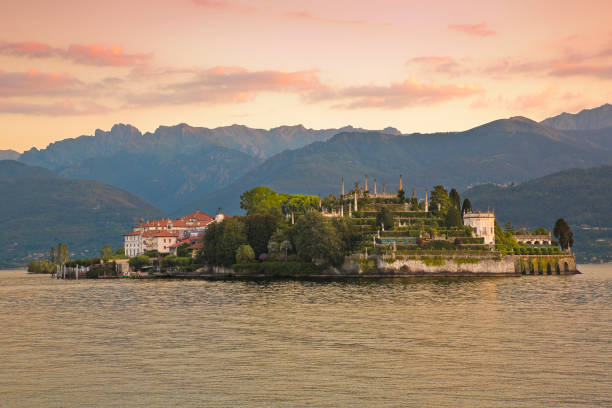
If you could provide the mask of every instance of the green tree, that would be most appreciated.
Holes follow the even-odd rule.
[[[220,224],[213,224],[207,228],[207,231],[204,237],[203,245],[200,260],[211,265],[222,265],[229,266],[235,263],[236,260],[235,255],[238,248],[242,245],[247,243],[244,223],[236,216],[231,218],[225,218]]]
[[[400,204],[404,202],[405,200],[405,193],[403,189],[399,190],[398,189],[397,195],[397,199]]]
[[[450,205],[450,200],[448,196],[447,190],[441,185],[435,185],[433,191],[431,191],[430,210],[435,214],[445,214],[447,210]],[[440,208],[438,213],[438,204]]]
[[[558,241],[561,249],[569,251],[574,244],[573,233],[567,223],[563,218],[559,218],[555,223],[553,230],[553,234]]]
[[[279,249],[282,252],[284,252],[284,260],[286,261],[288,257],[288,251],[291,251],[293,248],[290,240],[287,239],[280,242]]]
[[[461,211],[461,202],[459,193],[457,192],[455,188],[452,188],[450,192],[449,191],[449,196],[450,204],[454,207],[459,211]]]
[[[507,221],[505,224],[505,228],[504,226],[505,231],[511,233],[511,234],[515,232],[515,230],[510,221]]]
[[[453,227],[459,227],[463,225],[460,213],[459,214],[459,209],[457,208],[453,205],[453,206],[449,207],[446,214],[445,219],[445,223],[448,228]]]
[[[501,249],[506,248],[508,249],[518,247],[518,243],[511,232],[505,231],[501,228],[496,219],[494,225],[495,238],[495,242],[497,247]]]
[[[283,195],[277,193],[269,188],[270,187],[259,186],[245,192],[240,196],[241,202],[240,207],[247,212],[247,215],[257,214],[274,213],[278,214],[281,210],[281,204],[284,198]]]
[[[109,258],[113,255],[113,251],[111,247],[109,245],[105,245],[102,249],[101,252],[101,256],[100,254],[101,259],[107,260]]]
[[[188,245],[185,243],[184,243],[177,247],[177,256],[180,257],[191,257],[192,251],[188,249]]]
[[[353,253],[355,249],[361,238],[361,235],[356,223],[355,219],[346,217],[346,218],[337,217],[332,219],[332,225],[337,232],[341,240],[343,252],[346,255]]]
[[[548,232],[545,228],[541,227],[533,231],[533,235],[547,235],[548,233]]]
[[[385,229],[392,229],[394,224],[393,217],[393,215],[390,208],[386,206],[384,206],[377,212],[376,219],[376,226],[382,226],[383,224]]]
[[[51,263],[55,263],[55,248],[53,247],[51,247],[50,252],[50,261]]]
[[[462,215],[468,212],[472,212],[472,206],[470,200],[467,198],[465,198],[462,205],[461,210]]]
[[[306,211],[319,209],[320,199],[319,197],[311,195],[286,195],[281,205],[282,210],[285,215],[291,217],[291,224],[293,225],[295,222],[295,215],[305,213]]]
[[[257,256],[267,252],[267,246],[272,235],[277,229],[282,217],[278,215],[268,214],[251,214],[243,218],[247,240]]]
[[[134,257],[130,258],[129,263],[130,267],[135,271],[139,271],[140,270],[145,266],[150,265],[150,259],[148,256],[144,255]]]
[[[342,244],[337,232],[333,227],[328,219],[315,211],[309,211],[302,215],[298,220],[295,226],[294,235],[294,241],[298,259],[307,262],[320,262],[338,265],[343,262]]]
[[[246,244],[242,244],[244,245],[239,246],[237,250],[236,251],[236,263],[246,263],[253,262],[255,258],[255,253],[253,249],[250,245]]]
[[[69,253],[67,245],[59,242],[56,254],[56,260],[58,264],[65,264],[69,259]]]
[[[335,210],[339,205],[339,200],[333,195],[335,194],[330,194],[322,200],[322,207],[329,212],[331,212]]]

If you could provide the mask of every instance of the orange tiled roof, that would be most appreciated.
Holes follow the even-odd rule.
[[[141,234],[145,237],[178,237],[179,233],[179,231],[169,230],[149,230],[151,231],[146,231]]]
[[[206,224],[211,222],[214,221],[214,218],[198,210],[185,216],[180,218],[180,220],[187,221],[188,221],[192,220],[206,223]]]

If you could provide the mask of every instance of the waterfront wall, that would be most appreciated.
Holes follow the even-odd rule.
[[[381,256],[372,256],[367,258],[361,257],[349,257],[341,269],[344,273],[356,275],[362,277],[413,277],[417,276],[428,277],[446,276],[450,277],[469,276],[515,276],[519,274],[515,267],[515,261],[512,256],[498,257],[488,256],[490,257],[419,256],[395,258],[385,258]]]
[[[514,258],[516,271],[523,275],[567,275],[580,273],[577,268],[574,254],[562,254],[560,255],[515,255]]]

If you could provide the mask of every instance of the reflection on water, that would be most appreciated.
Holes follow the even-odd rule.
[[[264,282],[150,281],[120,280],[92,281],[58,281],[17,271],[0,271],[0,399],[2,407],[23,406],[143,406],[346,406],[561,407],[612,406],[612,266],[582,266],[583,275],[516,278],[323,283],[282,281]]]

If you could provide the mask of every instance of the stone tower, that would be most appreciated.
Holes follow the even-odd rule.
[[[367,174],[365,175],[364,188],[364,192],[367,191],[368,191],[368,183]]]
[[[374,180],[374,196],[378,195],[377,194],[377,183],[375,178]]]
[[[357,192],[355,192],[354,195],[354,211],[356,212],[358,211],[357,196]]]
[[[399,182],[399,190],[403,190],[402,177],[402,175],[400,175]]]
[[[341,190],[341,197],[344,197],[345,193],[344,183],[344,179],[342,177]]]
[[[429,210],[428,193],[426,190],[425,199],[425,212],[428,212]]]

